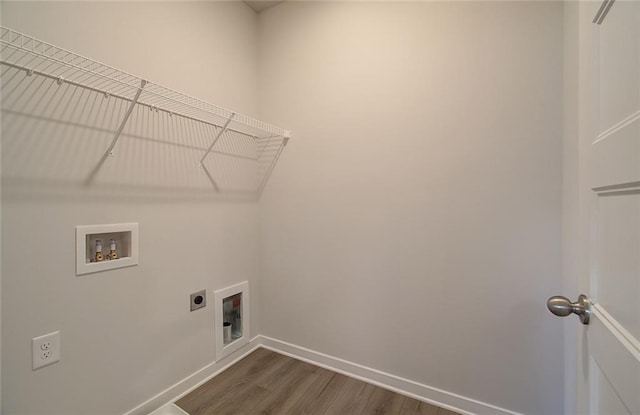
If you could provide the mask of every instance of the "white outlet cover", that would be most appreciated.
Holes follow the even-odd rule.
[[[59,361],[60,359],[60,335],[59,330],[55,332],[40,336],[32,339],[32,369],[35,370]]]

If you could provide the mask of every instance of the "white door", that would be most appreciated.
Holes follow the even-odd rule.
[[[580,215],[583,219],[580,228],[581,253],[580,259],[581,289],[592,301],[590,323],[582,326],[576,317],[571,323],[579,327],[575,341],[576,371],[577,405],[569,411],[603,415],[640,414],[640,0],[607,2],[581,2],[578,7],[579,50],[578,69],[579,147]]]

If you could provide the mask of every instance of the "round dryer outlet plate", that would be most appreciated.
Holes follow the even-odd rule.
[[[194,311],[198,309],[203,308],[206,306],[206,290],[202,290],[195,293],[190,294],[190,311]]]

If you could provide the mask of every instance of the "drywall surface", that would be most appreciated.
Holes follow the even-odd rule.
[[[16,143],[8,133],[3,136],[3,161],[2,214],[2,414],[122,414],[215,360],[213,306],[189,313],[189,294],[206,288],[209,301],[213,301],[213,291],[246,280],[256,285],[257,207],[253,202],[208,199],[202,192],[165,187],[150,193],[144,183],[145,176],[156,174],[157,156],[168,157],[160,161],[172,172],[181,155],[176,147],[151,146],[153,152],[140,154],[130,163],[131,177],[143,183],[132,189],[90,187],[87,191],[29,175],[57,163],[52,176],[64,171],[70,183],[86,174],[75,168],[94,147],[89,137],[71,148],[58,129],[25,136],[23,143]],[[244,3],[170,2],[15,2],[2,2],[2,24],[191,95],[250,115],[256,112],[257,16]],[[75,275],[75,225],[139,222],[140,260],[139,266],[80,276]],[[61,362],[32,372],[31,368],[31,338],[57,330],[61,333]],[[125,139],[116,146],[116,157],[133,157],[120,150],[128,144]],[[250,325],[258,334],[260,321],[254,320]],[[21,134],[33,124],[25,121]],[[26,176],[30,181],[8,179]],[[184,166],[185,173],[197,165]],[[52,139],[62,144],[52,147]]]
[[[480,401],[522,413],[563,413],[563,324],[549,314],[544,301],[561,289],[562,148],[563,22],[562,2],[349,3],[323,2],[286,2],[259,15],[259,84],[260,116],[288,127],[295,132],[261,199],[262,334]]]

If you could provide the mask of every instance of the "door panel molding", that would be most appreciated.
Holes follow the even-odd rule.
[[[598,193],[608,190],[623,190],[638,186],[634,185],[640,182],[640,111],[638,116],[632,119],[627,119],[624,125],[610,132],[606,138],[595,141],[593,145],[594,158],[590,181],[592,189]]]
[[[635,181],[631,182],[623,183],[611,185],[607,185],[591,188],[598,196],[602,197],[606,196],[623,195],[627,195],[640,193],[640,181]]]
[[[616,334],[617,331],[598,309],[592,307],[594,319],[588,333],[590,353],[595,362],[600,369],[601,373],[612,386],[620,401],[628,410],[630,414],[640,414],[640,394],[637,393],[640,388],[640,361],[629,348],[624,346],[629,343]],[[592,388],[597,386],[598,380],[595,376],[592,380]]]
[[[603,306],[599,304],[592,305],[592,312],[595,317],[598,318],[607,329],[619,342],[623,344],[628,351],[640,362],[640,341],[637,339],[629,332],[610,314],[606,310]]]
[[[620,130],[637,121],[640,120],[640,109],[637,112],[631,115],[599,134],[593,144],[597,144],[602,141],[608,138]]]
[[[616,0],[604,0],[594,18],[592,22],[598,25],[601,25],[613,5],[614,1]]]

